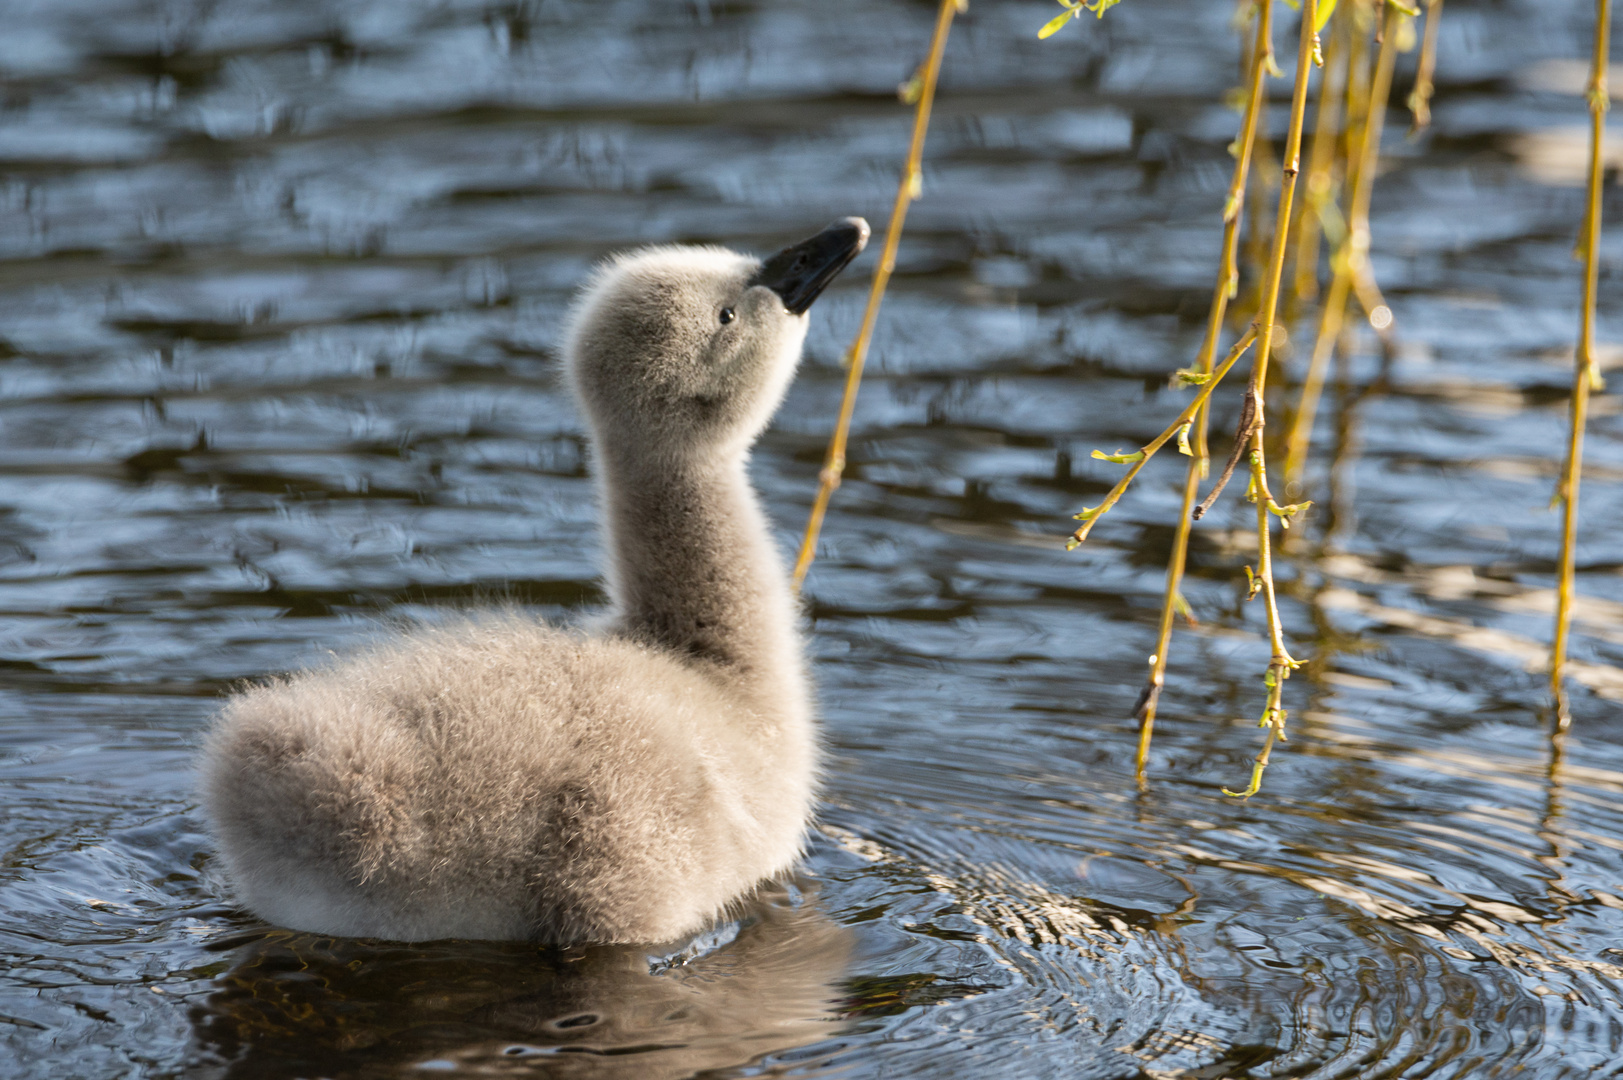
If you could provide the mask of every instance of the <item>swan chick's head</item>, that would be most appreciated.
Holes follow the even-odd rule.
[[[635,251],[609,261],[585,288],[572,313],[564,347],[568,376],[603,449],[622,447],[642,458],[676,458],[742,451],[760,434],[780,402],[800,358],[810,304],[865,245],[870,231],[862,218],[846,218],[763,261],[718,247],[661,246]]]

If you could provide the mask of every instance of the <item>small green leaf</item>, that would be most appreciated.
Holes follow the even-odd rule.
[[[1337,0],[1321,0],[1316,9],[1315,26],[1315,32],[1322,31],[1335,11],[1337,4]]]
[[[1122,464],[1132,464],[1144,460],[1145,454],[1143,450],[1127,453],[1106,454],[1099,450],[1094,450],[1090,456],[1095,459]]]
[[[1194,456],[1189,440],[1192,425],[1192,421],[1181,424],[1177,431],[1177,448],[1179,453],[1184,456]]]
[[[1084,508],[1082,512],[1073,515],[1073,519],[1086,522],[1091,520],[1097,516],[1100,511],[1101,507]]]
[[[1039,39],[1045,39],[1052,36],[1065,26],[1068,22],[1078,14],[1078,9],[1071,9],[1051,20],[1040,29],[1038,35]]]
[[[1179,369],[1174,374],[1175,381],[1181,386],[1197,386],[1204,385],[1210,381],[1213,373],[1200,371],[1193,369]]]
[[[916,73],[898,86],[897,92],[899,100],[905,104],[916,104],[922,95],[923,87],[923,81],[920,74]]]
[[[1268,510],[1286,521],[1287,527],[1290,518],[1313,505],[1312,501],[1308,501],[1282,506],[1270,500],[1268,504]]]

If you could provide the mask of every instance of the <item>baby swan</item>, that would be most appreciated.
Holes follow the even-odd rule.
[[[408,941],[458,937],[573,942],[664,942],[694,932],[797,858],[812,804],[817,758],[813,712],[790,586],[745,470],[749,450],[779,404],[800,358],[808,306],[867,242],[867,223],[849,217],[764,262],[715,247],[657,247],[616,258],[597,273],[574,306],[564,348],[567,374],[589,425],[608,550],[609,611],[591,634],[556,629],[509,614],[411,633],[360,656],[243,691],[224,704],[201,757],[203,803],[237,898],[262,919],[301,931]]]

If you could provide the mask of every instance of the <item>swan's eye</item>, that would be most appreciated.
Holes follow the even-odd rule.
[[[731,323],[735,316],[733,308],[722,308],[719,314],[720,323],[724,325]]]

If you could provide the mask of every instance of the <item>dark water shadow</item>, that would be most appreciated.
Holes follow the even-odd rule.
[[[547,1076],[673,1078],[734,1066],[836,1036],[842,1029],[839,987],[851,954],[852,934],[810,903],[777,888],[753,901],[740,920],[673,947],[599,946],[558,949],[531,944],[453,941],[410,945],[330,938],[278,930],[238,947],[233,967],[217,979],[217,988],[190,1016],[203,1061],[189,1075],[246,1080],[315,1076],[339,1078],[434,1074],[440,1070],[483,1075],[545,1072]]]

